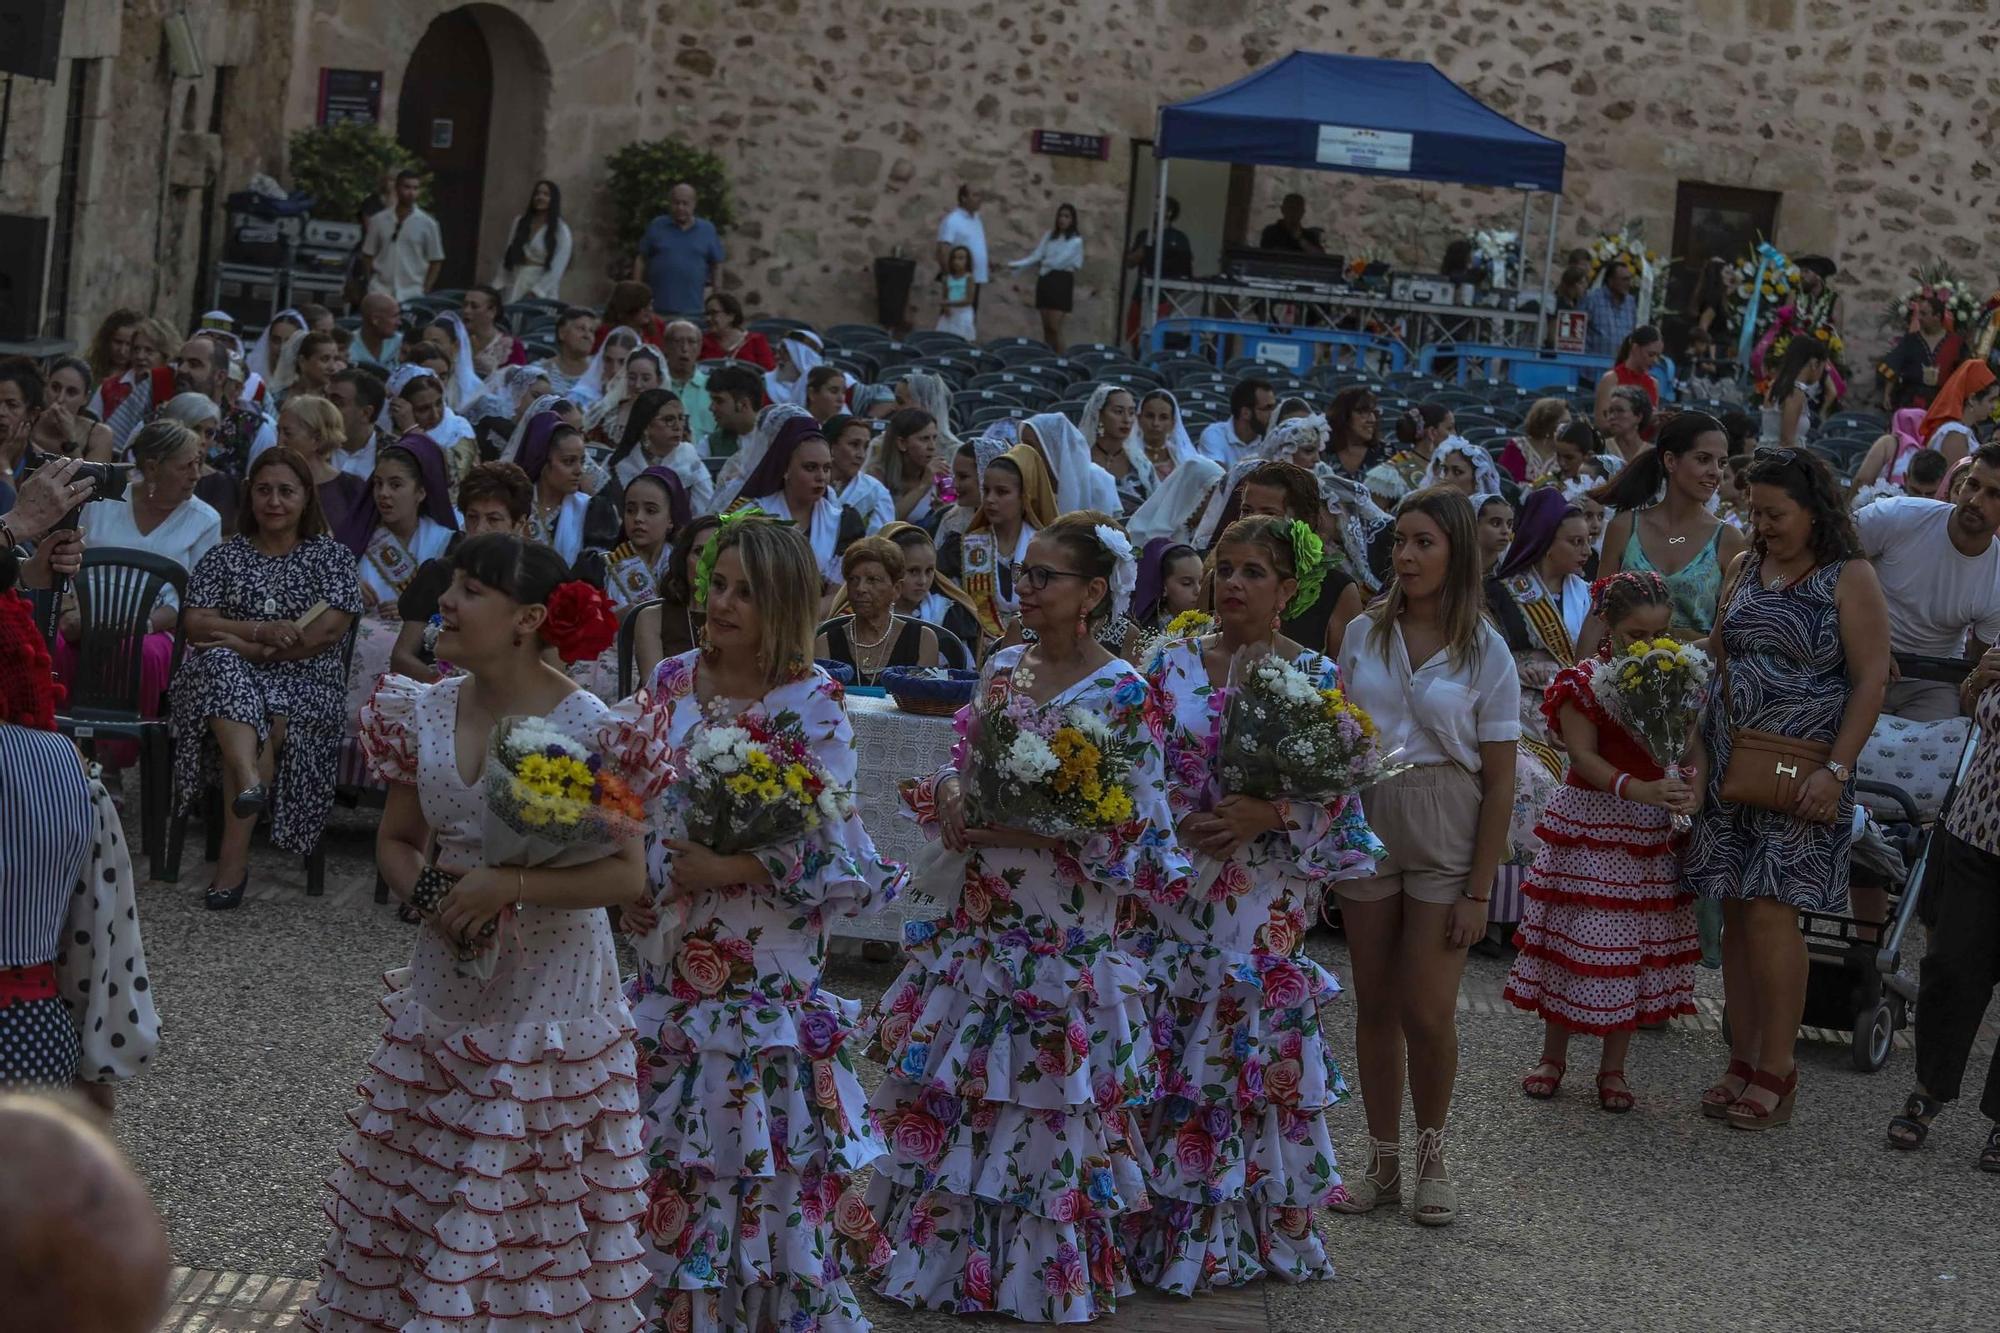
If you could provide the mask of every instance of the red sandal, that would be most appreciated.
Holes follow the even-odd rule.
[[[1741,1096],[1740,1092],[1732,1094],[1725,1085],[1727,1079],[1741,1079],[1747,1087],[1755,1072],[1754,1068],[1745,1061],[1732,1058],[1722,1080],[1704,1091],[1700,1100],[1702,1114],[1707,1118],[1726,1119],[1730,1107]]]
[[[1556,1095],[1566,1071],[1566,1063],[1544,1059],[1540,1062],[1532,1072],[1522,1079],[1522,1090],[1527,1097],[1537,1100],[1550,1100]],[[1545,1068],[1554,1068],[1555,1075],[1551,1077],[1540,1072]]]
[[[1597,1094],[1601,1110],[1616,1114],[1628,1113],[1636,1107],[1636,1100],[1623,1070],[1600,1070],[1596,1077]],[[1624,1088],[1608,1088],[1607,1083],[1614,1079],[1624,1084]]]
[[[1750,1085],[1777,1094],[1779,1100],[1768,1109],[1742,1096],[1727,1109],[1726,1118],[1732,1127],[1745,1130],[1759,1131],[1787,1124],[1792,1117],[1798,1081],[1797,1067],[1785,1079],[1758,1069],[1751,1077]]]

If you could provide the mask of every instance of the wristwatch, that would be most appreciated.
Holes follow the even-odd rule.
[[[1851,770],[1845,765],[1836,760],[1829,759],[1825,766],[1840,782],[1845,783],[1851,778]]]

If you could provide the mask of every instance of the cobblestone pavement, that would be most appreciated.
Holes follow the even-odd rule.
[[[1845,1034],[1805,1034],[1799,1116],[1790,1127],[1753,1136],[1697,1116],[1693,1098],[1722,1065],[1719,978],[1702,974],[1702,1014],[1636,1040],[1629,1065],[1640,1109],[1623,1117],[1598,1112],[1590,1088],[1595,1053],[1579,1041],[1561,1097],[1547,1105],[1526,1101],[1517,1086],[1539,1047],[1538,1027],[1499,1000],[1505,962],[1473,958],[1460,996],[1462,1062],[1449,1148],[1464,1208],[1457,1226],[1432,1232],[1399,1213],[1320,1221],[1340,1279],[1293,1289],[1269,1284],[1197,1300],[1133,1299],[1100,1327],[1160,1333],[1307,1333],[1338,1328],[1492,1330],[1991,1327],[2000,1296],[1991,1239],[2000,1233],[2000,1180],[1972,1169],[1985,1127],[1971,1099],[1945,1113],[1924,1152],[1903,1155],[1882,1147],[1882,1129],[1909,1086],[1911,1063],[1906,1036],[1881,1074],[1858,1075],[1849,1062]],[[207,871],[191,863],[178,886],[141,881],[141,912],[165,1037],[155,1068],[121,1095],[117,1129],[167,1218],[179,1264],[167,1329],[187,1333],[294,1328],[326,1231],[318,1187],[346,1127],[341,1115],[376,1035],[380,973],[406,960],[411,930],[374,902],[368,815],[337,812],[325,898],[306,899],[302,864],[259,849],[245,907],[218,915],[199,906]],[[827,978],[836,992],[872,1000],[895,975],[894,962],[844,955]],[[965,1320],[893,1309],[868,1295],[869,1312],[883,1331],[971,1328]],[[1358,1171],[1364,1135],[1358,1099],[1335,1113],[1335,1140]],[[1352,1053],[1352,1009],[1338,1000],[1330,1012],[1336,1050]],[[1315,934],[1312,951],[1343,976],[1346,952],[1337,934]],[[1989,1026],[1973,1068],[1976,1079],[1993,1044]]]

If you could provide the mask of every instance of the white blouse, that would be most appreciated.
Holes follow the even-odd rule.
[[[130,498],[84,506],[80,524],[89,548],[118,548],[144,551],[179,562],[190,574],[200,558],[220,541],[220,517],[216,510],[202,500],[191,496],[150,532],[139,532]],[[170,608],[179,605],[172,588],[163,589],[159,604]]]
[[[1045,233],[1035,248],[1026,256],[1009,264],[1010,268],[1022,268],[1039,263],[1041,273],[1074,272],[1082,268],[1084,251],[1081,233],[1066,237],[1058,237],[1051,233]]]
[[[1519,741],[1521,687],[1513,658],[1504,638],[1490,623],[1480,620],[1477,650],[1462,664],[1453,662],[1447,648],[1413,669],[1400,624],[1391,627],[1384,657],[1370,642],[1373,619],[1366,612],[1352,620],[1343,635],[1339,664],[1345,694],[1368,713],[1383,734],[1385,752],[1395,752],[1396,762],[1415,765],[1455,763],[1475,774],[1481,770],[1479,744]]]

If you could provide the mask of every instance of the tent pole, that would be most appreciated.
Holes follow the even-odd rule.
[[[1546,340],[1550,305],[1554,299],[1555,285],[1548,281],[1548,274],[1553,270],[1561,197],[1560,193],[1552,193],[1545,253],[1545,262],[1542,277],[1542,297],[1538,304],[1537,347],[1541,346]]]
[[[1526,287],[1529,251],[1527,247],[1530,223],[1530,211],[1532,192],[1524,189],[1522,203],[1521,220],[1517,234],[1517,246],[1519,250],[1519,272],[1515,275],[1515,285],[1517,289]]]
[[[1163,268],[1169,159],[1157,156],[1155,225],[1152,234],[1153,261],[1150,291],[1141,326],[1146,334],[1150,334],[1157,321]],[[1139,349],[1142,355],[1148,349],[1143,346]]]

